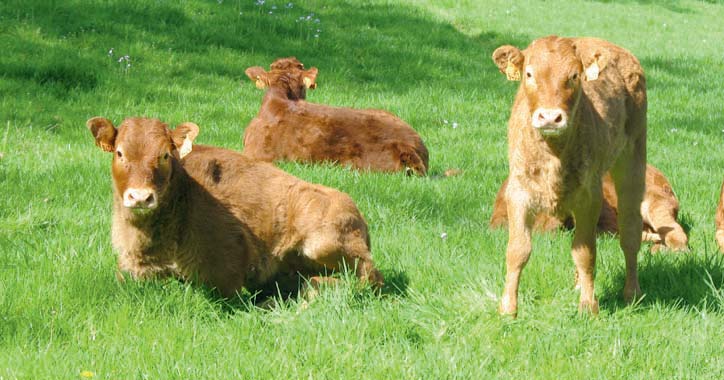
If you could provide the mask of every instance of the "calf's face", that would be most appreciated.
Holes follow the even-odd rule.
[[[604,65],[600,54],[595,54],[584,57],[572,39],[551,36],[534,41],[524,52],[510,45],[500,46],[493,54],[493,59],[501,72],[505,73],[509,80],[522,80],[521,88],[528,101],[530,126],[538,131],[544,136],[559,136],[567,130],[575,116],[581,95],[582,80],[591,81],[596,80]]]
[[[257,66],[247,68],[245,72],[251,81],[255,82],[256,86],[261,89],[267,88],[275,88],[283,90],[288,99],[293,100],[302,100],[306,98],[306,89],[316,89],[316,78],[318,71],[315,67],[305,70],[303,64],[294,57],[276,59],[271,65],[271,70],[268,72],[261,67]]]
[[[113,153],[112,174],[115,190],[120,196],[124,207],[141,214],[155,209],[166,195],[169,183],[173,175],[174,163],[190,152],[192,142],[198,134],[198,126],[189,122],[181,124],[173,131],[169,130],[165,124],[158,120],[137,118],[126,119],[117,130],[107,118],[95,117],[88,120],[86,124],[93,135],[96,143],[102,150]]]

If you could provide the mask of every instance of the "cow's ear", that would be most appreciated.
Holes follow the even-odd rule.
[[[510,45],[503,45],[495,50],[493,53],[492,58],[497,67],[499,68],[500,72],[505,74],[508,80],[515,81],[521,81],[521,72],[523,71],[524,55],[518,48]]]
[[[256,88],[263,89],[269,86],[268,76],[266,71],[262,67],[256,66],[246,68],[245,73],[251,81],[255,82]]]
[[[316,67],[312,67],[304,72],[303,79],[303,81],[305,85],[308,89],[315,89],[317,85],[316,82],[316,78],[318,73],[318,69]]]
[[[592,81],[597,80],[600,74],[605,68],[608,62],[608,56],[604,51],[598,50],[586,50],[577,48],[576,53],[580,58],[585,74],[586,81]]]
[[[171,133],[173,142],[179,153],[179,158],[183,158],[192,151],[192,146],[194,139],[198,136],[199,128],[195,123],[189,122],[184,122],[176,127]]]
[[[117,133],[117,131],[110,120],[102,117],[94,117],[86,121],[86,125],[94,137],[96,145],[106,152],[113,152],[115,148],[115,140]]]

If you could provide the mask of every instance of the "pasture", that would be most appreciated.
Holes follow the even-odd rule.
[[[269,0],[155,1],[7,0],[0,7],[0,379],[286,379],[327,379],[650,378],[724,379],[724,256],[717,251],[714,236],[714,213],[723,176],[724,108],[724,3],[688,0],[530,1],[414,0],[280,1]],[[173,280],[141,282],[115,280],[116,256],[110,244],[111,200],[110,156],[96,148],[84,122],[101,115],[119,123],[127,116],[157,117],[173,126],[191,120],[202,128],[196,142],[241,150],[244,127],[256,114],[263,94],[243,73],[248,66],[265,66],[282,56],[294,56],[319,70],[317,89],[308,93],[309,102],[390,110],[419,131],[430,152],[430,177],[362,173],[327,165],[279,164],[283,169],[303,179],[350,193],[369,224],[375,262],[387,279],[381,296],[359,287],[351,276],[309,302],[299,298],[277,299],[272,307],[262,307],[251,293],[222,301],[211,290]],[[495,48],[507,43],[523,48],[533,39],[550,34],[601,37],[631,50],[643,64],[648,84],[648,161],[663,171],[680,197],[682,224],[690,231],[690,254],[650,253],[647,245],[639,252],[639,273],[644,299],[627,307],[621,299],[624,272],[623,255],[614,236],[599,236],[596,287],[601,311],[597,319],[578,314],[568,231],[533,236],[533,253],[522,278],[518,320],[498,316],[497,303],[502,290],[507,231],[487,228],[496,190],[507,175],[506,126],[517,83],[507,82],[489,57]],[[459,177],[437,178],[448,168],[463,169]]]

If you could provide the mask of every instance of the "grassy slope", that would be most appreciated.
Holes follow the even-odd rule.
[[[110,1],[98,2],[64,1],[7,1],[0,4],[0,195],[0,378],[76,378],[85,369],[102,378],[507,378],[519,375],[546,378],[724,378],[724,349],[720,339],[724,319],[723,260],[713,246],[713,211],[721,178],[724,70],[718,43],[724,36],[724,5],[690,1],[403,1],[303,2],[289,8],[269,0],[261,8],[250,1]],[[293,299],[268,312],[253,307],[248,296],[230,304],[217,300],[202,289],[172,281],[119,284],[114,277],[114,255],[110,247],[109,157],[94,147],[83,122],[98,114],[119,121],[130,115],[154,116],[173,124],[191,119],[202,127],[199,142],[241,149],[242,128],[254,116],[262,95],[243,76],[244,67],[269,64],[274,57],[289,55],[320,69],[319,88],[309,96],[311,101],[338,105],[387,108],[407,120],[422,134],[432,154],[433,174],[454,166],[466,171],[462,177],[440,180],[357,173],[338,168],[284,164],[285,169],[304,179],[339,188],[353,195],[371,225],[375,258],[390,284],[381,299],[355,289],[353,282],[325,292],[309,306]],[[488,231],[486,223],[497,186],[506,175],[505,124],[515,88],[499,74],[488,57],[494,48],[507,42],[524,47],[533,38],[548,34],[602,36],[630,49],[642,60],[649,83],[649,159],[669,176],[681,199],[683,219],[691,230],[692,253],[681,256],[640,254],[641,282],[647,296],[638,306],[626,307],[620,302],[624,261],[614,238],[600,238],[597,292],[603,309],[598,319],[577,316],[568,232],[534,237],[535,252],[523,278],[521,316],[516,322],[498,317],[494,309],[502,284],[506,231]],[[130,55],[130,69],[117,59]],[[296,21],[313,12],[311,21]]]

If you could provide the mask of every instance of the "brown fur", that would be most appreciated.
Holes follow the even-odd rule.
[[[317,68],[304,70],[303,64],[294,58],[277,59],[272,65],[269,73],[259,66],[247,68],[246,75],[261,88],[268,88],[258,114],[246,128],[244,136],[244,154],[251,158],[266,161],[286,160],[308,162],[332,162],[357,169],[388,172],[409,171],[418,175],[425,175],[428,168],[428,152],[418,133],[406,123],[391,113],[379,110],[362,110],[327,106],[305,102],[307,88],[316,88]]]
[[[724,182],[720,192],[720,197],[717,209],[715,218],[716,224],[716,238],[720,251],[724,253]]]
[[[345,263],[361,278],[377,285],[382,284],[382,277],[372,263],[367,225],[350,197],[336,190],[302,181],[266,163],[253,161],[236,152],[209,146],[195,145],[191,153],[182,158],[180,152],[184,141],[195,137],[199,128],[192,123],[184,123],[171,132],[159,119],[127,118],[117,130],[108,119],[94,118],[87,121],[98,145],[107,151],[115,152],[112,167],[114,187],[112,241],[119,255],[118,264],[120,270],[129,272],[136,278],[172,275],[206,284],[216,288],[226,297],[244,287],[257,290],[282,275],[319,273],[325,270],[337,270]],[[158,200],[156,207],[129,208],[123,205],[131,186],[149,189]]]
[[[576,222],[572,253],[581,290],[579,310],[597,313],[598,307],[593,284],[595,264],[595,234],[602,201],[602,178],[607,169],[611,172],[618,198],[618,222],[621,245],[626,258],[626,282],[624,288],[624,298],[630,301],[640,293],[636,264],[636,260],[641,241],[642,221],[640,210],[644,190],[646,159],[646,94],[644,73],[637,59],[628,51],[603,40],[591,38],[561,38],[553,36],[534,40],[523,52],[509,45],[498,48],[493,55],[496,66],[511,79],[522,78],[512,110],[508,129],[510,180],[505,194],[509,224],[509,238],[506,256],[506,282],[500,306],[501,313],[516,315],[519,280],[523,268],[529,259],[531,250],[531,231],[537,214],[543,211],[560,219],[572,214]]]
[[[641,208],[644,225],[643,226],[642,239],[653,243],[652,252],[665,247],[677,251],[687,251],[688,238],[684,230],[676,221],[679,210],[679,203],[668,181],[660,171],[651,165],[647,165],[646,178],[646,188]],[[617,214],[617,198],[613,181],[608,172],[603,179],[603,203],[597,226],[598,232],[618,233]],[[533,230],[544,231],[551,231],[558,228],[565,227],[571,229],[574,223],[570,215],[563,219],[541,211],[536,216],[533,226]],[[490,226],[494,228],[507,226],[507,203],[505,197],[507,182],[506,178],[497,194],[490,222]]]

